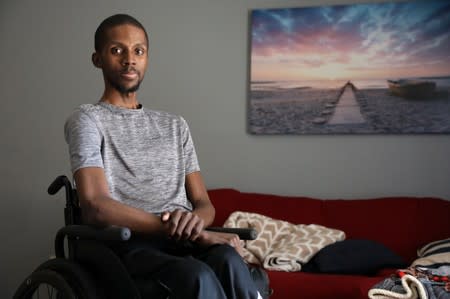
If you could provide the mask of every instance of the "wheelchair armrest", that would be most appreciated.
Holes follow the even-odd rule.
[[[256,239],[258,234],[256,230],[252,228],[236,228],[216,227],[207,227],[206,230],[211,231],[236,234],[240,237],[241,240],[254,240]]]
[[[65,235],[66,236],[78,239],[89,239],[103,241],[127,241],[131,236],[131,232],[129,228],[123,227],[112,226],[104,228],[97,228],[92,226],[86,225],[68,225],[63,227],[58,231],[57,236],[61,235],[62,239]]]
[[[104,227],[96,227],[88,225],[67,225],[59,230],[57,234],[61,234],[78,239],[88,239],[102,241],[127,241],[131,236],[131,232],[129,228],[125,227],[114,226]]]
[[[61,228],[57,233],[55,239],[55,255],[58,257],[64,257],[64,238],[66,237],[79,240],[80,239],[88,240],[105,241],[125,241],[129,240],[131,236],[131,230],[125,227],[118,227],[114,226],[103,228],[97,228],[92,226],[86,225],[68,225]]]

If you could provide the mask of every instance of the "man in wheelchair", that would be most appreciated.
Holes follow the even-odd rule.
[[[102,70],[105,88],[99,103],[82,105],[71,114],[65,125],[65,137],[68,144],[71,166],[77,190],[83,223],[98,226],[116,226],[129,227],[134,236],[127,242],[119,242],[111,247],[115,251],[136,283],[142,298],[155,298],[154,294],[164,290],[169,298],[240,298],[261,298],[246,265],[239,254],[240,246],[239,237],[233,234],[204,230],[212,223],[215,211],[209,199],[201,174],[192,138],[187,123],[182,117],[145,108],[138,102],[137,91],[144,77],[148,62],[149,42],[146,29],[132,16],[120,14],[106,18],[95,31],[95,51],[92,56],[93,65]]]

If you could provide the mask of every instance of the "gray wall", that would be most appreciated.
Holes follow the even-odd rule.
[[[51,254],[54,233],[62,224],[63,196],[49,197],[46,193],[47,186],[56,175],[69,173],[67,154],[62,132],[63,122],[73,108],[82,103],[98,101],[103,85],[100,72],[91,65],[90,58],[93,47],[93,31],[103,18],[118,12],[134,14],[147,28],[150,35],[150,67],[139,98],[148,107],[182,114],[190,123],[208,188],[231,187],[246,191],[302,195],[326,198],[363,198],[390,195],[436,196],[450,199],[450,136],[253,136],[246,133],[247,32],[248,10],[252,8],[345,3],[350,1],[228,0],[140,0],[116,1],[0,0],[0,53],[1,157],[1,187],[0,214],[1,240],[0,265],[0,298],[9,298],[19,283],[30,271]]]

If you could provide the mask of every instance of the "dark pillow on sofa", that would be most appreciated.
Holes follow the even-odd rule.
[[[388,248],[382,244],[371,240],[349,239],[334,243],[323,248],[303,267],[303,271],[308,272],[333,273],[340,274],[352,274],[369,275],[374,274],[381,269],[386,268],[403,268],[407,266],[403,259]]]

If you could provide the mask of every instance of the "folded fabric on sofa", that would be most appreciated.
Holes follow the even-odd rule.
[[[450,267],[450,238],[446,238],[448,239],[439,240],[429,243],[424,246],[417,251],[418,255],[418,259],[413,262],[412,266],[421,266],[435,268],[444,265]]]
[[[403,276],[402,278],[388,278],[384,280],[370,289],[368,294],[370,299],[384,299],[388,298],[409,299],[427,299],[428,296],[423,285],[418,279],[413,276],[408,274]]]
[[[326,246],[335,242],[340,241],[345,239],[345,232],[315,224],[293,224],[282,220],[278,220],[262,215],[256,213],[242,212],[238,211],[231,214],[224,224],[225,227],[249,228],[253,228],[257,230],[259,234],[257,240],[247,241],[243,241],[244,253],[244,259],[249,263],[261,265],[266,269],[281,271],[300,271],[303,264],[307,263],[316,253]]]
[[[370,299],[383,299],[387,298],[410,299],[450,299],[449,279],[450,275],[450,268],[443,266],[438,268],[416,267],[413,266],[408,268],[397,271],[397,274],[383,280],[372,287],[368,293]]]

